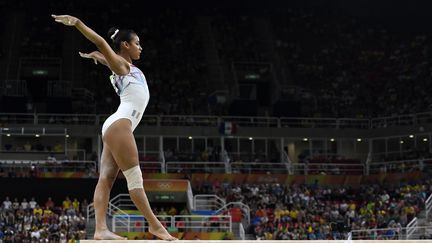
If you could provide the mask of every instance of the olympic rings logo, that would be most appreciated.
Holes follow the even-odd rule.
[[[174,185],[170,182],[160,182],[156,185],[161,189],[164,189],[165,190],[170,188]]]

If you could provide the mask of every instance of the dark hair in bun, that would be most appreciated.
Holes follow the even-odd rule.
[[[121,42],[125,41],[130,42],[132,39],[133,34],[135,34],[135,31],[128,29],[119,29],[115,27],[113,27],[109,29],[108,34],[109,39],[110,37],[111,42],[111,46],[116,53],[117,53],[121,50],[120,49]]]

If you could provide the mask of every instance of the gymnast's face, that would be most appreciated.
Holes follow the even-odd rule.
[[[132,60],[139,60],[142,49],[139,38],[136,34],[132,34],[132,38],[131,39],[128,43],[127,48],[129,55],[130,56]]]

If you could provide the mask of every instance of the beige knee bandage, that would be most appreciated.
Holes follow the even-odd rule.
[[[123,175],[124,175],[127,181],[128,190],[130,191],[130,190],[138,188],[143,188],[143,182],[142,173],[139,165],[136,166],[131,168],[125,171],[123,171]]]

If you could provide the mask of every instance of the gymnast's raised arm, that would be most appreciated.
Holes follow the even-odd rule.
[[[101,53],[101,55],[97,55],[96,60],[98,56],[100,58],[97,60],[103,64],[106,64],[102,62],[105,61],[107,65],[115,74],[120,75],[124,75],[128,74],[130,69],[129,64],[124,58],[116,54],[109,45],[103,38],[77,18],[73,16],[67,15],[52,15],[55,21],[63,24],[67,26],[73,26],[77,28],[82,34],[96,46]],[[95,60],[96,59],[92,57],[88,57],[91,58]],[[80,54],[83,58],[84,56]],[[103,61],[102,57],[105,59]]]

